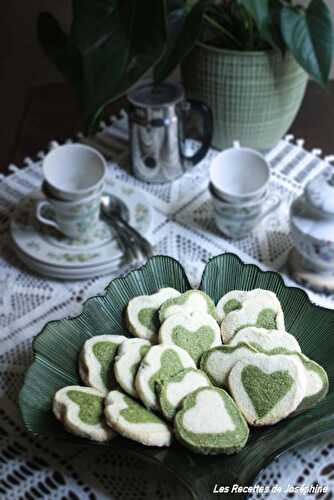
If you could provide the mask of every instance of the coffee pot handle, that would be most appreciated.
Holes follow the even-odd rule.
[[[212,113],[209,107],[204,103],[200,101],[193,99],[188,99],[185,103],[186,107],[190,112],[193,111],[201,116],[203,124],[203,134],[201,140],[201,145],[199,149],[192,155],[188,156],[182,153],[182,156],[184,160],[184,164],[186,170],[194,166],[200,162],[206,155],[210,148],[213,134],[213,118]]]

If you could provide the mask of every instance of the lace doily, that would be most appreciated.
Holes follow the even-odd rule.
[[[41,164],[44,155],[41,151],[37,160],[26,159],[24,170],[10,165],[11,175],[0,180],[0,454],[0,499],[7,500],[26,498],[32,500],[39,498],[92,500],[108,498],[134,500],[187,498],[181,487],[156,471],[149,470],[133,458],[99,450],[87,452],[81,448],[67,447],[51,440],[35,441],[24,429],[17,410],[17,398],[25,371],[31,362],[31,340],[47,321],[77,314],[83,301],[90,296],[102,291],[113,276],[90,279],[83,282],[63,282],[45,279],[33,274],[13,256],[7,234],[9,216],[17,202],[29,192],[39,187],[42,179]],[[320,158],[320,151],[307,152],[303,147],[303,142],[287,137],[266,155],[273,168],[271,190],[281,196],[282,206],[249,236],[237,242],[225,239],[216,229],[212,217],[212,209],[207,189],[209,163],[216,153],[212,149],[204,161],[172,185],[147,185],[129,175],[129,166],[126,120],[124,116],[112,126],[105,127],[92,140],[79,135],[78,139],[97,147],[110,158],[108,175],[144,190],[155,210],[152,237],[158,253],[171,255],[184,264],[193,283],[198,283],[205,264],[210,257],[226,251],[237,253],[243,260],[259,263],[264,267],[281,269],[291,246],[288,222],[289,207],[292,200],[300,194],[306,182],[322,171],[332,168],[327,161]],[[280,484],[284,490],[288,485],[317,484],[328,487],[329,495],[318,496],[310,494],[304,497],[329,499],[334,492],[334,446],[327,438],[320,442],[305,445],[284,454],[264,470],[255,481],[258,485]],[[334,296],[323,296],[308,292],[312,300],[327,307],[334,307]],[[292,498],[293,494],[275,494],[275,498]],[[270,494],[256,494],[250,498],[270,498]],[[193,142],[189,141],[190,151],[198,146]]]

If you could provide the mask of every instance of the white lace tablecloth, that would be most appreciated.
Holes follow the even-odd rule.
[[[36,441],[23,429],[17,406],[17,396],[23,380],[24,372],[32,360],[31,341],[47,321],[77,314],[84,299],[103,290],[112,276],[87,280],[82,282],[62,282],[46,279],[33,274],[14,257],[10,247],[7,232],[9,214],[23,195],[39,187],[42,178],[41,163],[43,156],[42,151],[37,160],[27,159],[24,170],[11,166],[11,175],[1,178],[0,187],[0,500],[24,498],[34,500],[38,498],[80,500],[111,498],[117,500],[135,500],[184,498],[173,482],[155,472],[149,471],[134,459],[116,455],[104,450],[77,450],[49,440]],[[288,224],[289,204],[301,191],[306,182],[324,169],[333,167],[320,157],[320,151],[307,152],[303,147],[303,142],[287,137],[266,155],[272,166],[271,190],[282,197],[282,205],[252,234],[237,242],[225,239],[215,228],[208,191],[208,167],[216,152],[212,150],[204,161],[181,179],[169,185],[146,185],[128,174],[128,150],[126,121],[124,116],[113,125],[106,128],[93,139],[87,139],[79,134],[78,139],[96,146],[109,157],[109,177],[122,180],[144,191],[154,209],[152,240],[156,245],[157,253],[171,255],[183,263],[194,282],[199,280],[203,268],[209,257],[228,251],[236,253],[245,261],[251,261],[276,269],[281,269],[291,246]],[[257,479],[256,484],[269,485],[279,484],[284,488],[289,485],[318,484],[328,487],[329,495],[305,494],[304,498],[330,499],[334,493],[334,445],[327,438],[286,453],[264,470]],[[334,296],[327,297],[310,293],[312,300],[328,307],[334,307]],[[273,494],[259,494],[253,498],[273,498]],[[275,498],[292,498],[298,495],[278,494]],[[195,143],[189,142],[189,149],[196,147]]]

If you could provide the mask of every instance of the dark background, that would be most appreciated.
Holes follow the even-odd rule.
[[[9,163],[20,165],[26,156],[35,156],[38,151],[45,148],[50,140],[61,140],[73,136],[82,128],[78,102],[69,85],[64,82],[61,76],[49,62],[38,45],[36,35],[36,22],[38,13],[45,10],[51,12],[58,18],[65,29],[70,25],[71,15],[71,0],[10,0],[2,3],[2,12],[0,20],[0,102],[1,118],[0,141],[0,172],[5,171]],[[305,139],[305,147],[309,149],[314,147],[321,148],[325,154],[334,154],[334,82],[325,90],[310,82],[305,99],[299,114],[291,130],[296,136]],[[111,112],[117,111],[120,105],[117,103],[112,107]]]

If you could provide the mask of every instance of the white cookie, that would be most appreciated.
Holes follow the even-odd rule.
[[[232,397],[250,425],[259,426],[272,425],[287,417],[296,409],[305,396],[306,384],[305,373],[300,364],[291,357],[284,355],[266,355],[260,353],[251,361],[245,359],[237,362],[229,373],[228,384]]]
[[[278,330],[267,330],[262,328],[252,327],[248,327],[241,330],[232,338],[228,345],[235,346],[242,342],[246,342],[256,349],[262,349],[270,352],[282,348],[286,349],[290,351],[301,352],[300,345],[295,337],[287,332]]]
[[[107,423],[117,432],[123,436],[147,446],[156,446],[161,447],[166,446],[170,446],[172,439],[172,434],[166,423],[150,411],[145,408],[139,403],[133,399],[116,390],[109,393],[106,399],[105,415]]]
[[[138,338],[134,338],[132,339],[128,339],[121,344],[117,352],[114,362],[114,372],[117,382],[124,391],[133,397],[138,397],[134,384],[135,376],[140,363],[143,358],[151,346],[150,341]]]
[[[197,390],[189,395],[183,400],[182,407],[176,414],[174,422],[174,426],[176,438],[185,446],[189,448],[196,453],[205,454],[218,454],[222,453],[229,454],[235,453],[241,450],[245,445],[248,439],[249,431],[246,421],[230,396],[224,390],[213,387],[205,387]]]
[[[219,387],[226,387],[227,385],[229,372],[236,363],[237,362],[242,359],[246,359],[252,361],[258,353],[258,351],[247,343],[241,343],[236,346],[225,345],[210,349],[208,352],[204,353],[201,359],[200,367],[209,377],[213,384]]]
[[[135,388],[141,400],[148,409],[159,410],[159,402],[156,393],[156,382],[162,382],[175,375],[186,368],[196,368],[194,361],[187,352],[177,346],[165,345],[156,345],[150,349],[143,359],[138,369],[135,381]]]
[[[100,335],[91,338],[85,342],[81,350],[79,358],[79,371],[81,379],[85,384],[98,390],[105,394],[112,388],[116,386],[113,370],[113,363],[119,345],[127,339],[127,337],[116,335]]]
[[[106,441],[110,439],[115,435],[111,428],[106,425],[104,418],[104,394],[90,387],[74,386],[67,386],[57,391],[54,397],[53,404],[53,411],[56,417],[64,426],[68,431],[74,434],[91,440],[100,441]]]
[[[212,386],[206,374],[200,370],[188,368],[167,380],[163,382],[159,388],[159,400],[162,413],[166,419],[171,420],[173,419],[182,402],[185,397],[201,387],[205,387]]]
[[[210,315],[216,320],[216,311],[215,306],[211,298],[203,292],[199,290],[189,290],[178,297],[169,299],[160,307],[159,314],[159,318],[161,323],[173,314],[186,313],[191,314],[195,312],[202,312]]]
[[[162,324],[159,331],[159,342],[163,344],[176,345],[184,349],[190,354],[197,364],[200,358],[204,352],[211,348],[222,344],[219,325],[211,315],[200,312],[195,312],[191,314],[183,313],[179,313],[169,316]]]
[[[259,289],[255,289],[247,292],[243,291],[231,291],[221,298],[217,305],[217,315],[221,322],[221,332],[224,343],[228,343],[241,329],[252,326],[269,330],[285,330],[284,317],[281,305],[276,295],[271,291]]]
[[[157,342],[157,335],[160,324],[159,323],[158,311],[161,305],[167,300],[181,295],[180,292],[172,288],[162,288],[156,294],[149,295],[138,296],[130,300],[126,309],[126,320],[129,331],[135,336],[148,340],[152,342]]]

